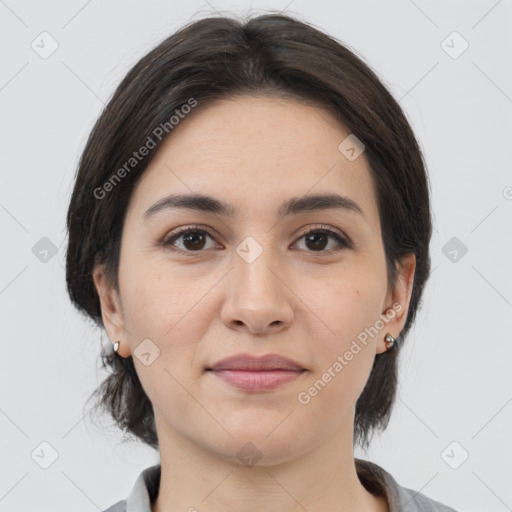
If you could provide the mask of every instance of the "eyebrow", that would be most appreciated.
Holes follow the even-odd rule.
[[[172,194],[159,200],[146,210],[143,217],[146,220],[163,210],[180,208],[220,215],[232,218],[238,213],[238,209],[213,197],[200,194]],[[293,215],[305,212],[319,211],[333,209],[351,211],[364,216],[362,208],[354,201],[348,197],[332,193],[327,194],[321,194],[307,195],[300,197],[294,197],[287,200],[282,204],[278,212],[280,216]]]

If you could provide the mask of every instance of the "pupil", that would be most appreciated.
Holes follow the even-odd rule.
[[[327,238],[325,234],[321,233],[322,234],[314,234],[308,235],[307,240],[307,241],[311,241],[315,239],[318,239],[318,237],[322,237],[324,242],[325,242],[326,238]],[[326,244],[325,243],[321,243],[319,244],[316,242],[315,241],[313,249],[314,248],[319,249],[324,249]]]
[[[200,234],[196,234],[190,233],[185,235],[185,238],[184,243],[187,248],[190,249],[191,247],[189,247],[189,242],[191,242],[194,247],[192,247],[193,248],[201,248],[201,243],[197,241],[203,237],[204,236]],[[200,247],[196,247],[198,242]]]

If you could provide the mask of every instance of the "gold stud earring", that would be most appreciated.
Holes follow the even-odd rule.
[[[396,340],[391,334],[387,333],[385,337],[385,342],[387,350],[388,350],[392,349],[396,341]]]
[[[117,353],[119,349],[120,345],[120,341],[121,340],[117,341],[113,344],[113,349],[115,353]]]

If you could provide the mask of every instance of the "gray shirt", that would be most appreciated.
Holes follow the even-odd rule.
[[[458,512],[451,508],[422,494],[400,486],[392,476],[381,467],[371,462],[360,459],[355,459],[356,468],[359,479],[368,491],[377,495],[385,495],[389,504],[390,512]],[[160,483],[161,465],[155,465],[141,472],[128,498],[117,503],[103,512],[151,512],[151,505],[157,497]]]

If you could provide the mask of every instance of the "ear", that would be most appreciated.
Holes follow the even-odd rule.
[[[387,293],[385,305],[381,318],[384,318],[384,326],[379,335],[377,346],[377,353],[382,353],[388,351],[384,339],[387,333],[391,334],[395,339],[399,336],[405,324],[407,317],[413,286],[416,264],[416,259],[415,254],[411,253],[404,256],[401,261],[397,266],[397,276],[395,285],[392,291]]]
[[[94,284],[100,300],[101,309],[103,324],[109,338],[113,344],[119,341],[120,344],[118,354],[123,357],[127,357],[131,355],[130,347],[124,320],[124,316],[118,291],[113,287],[108,284],[103,266],[96,265],[92,273]]]

